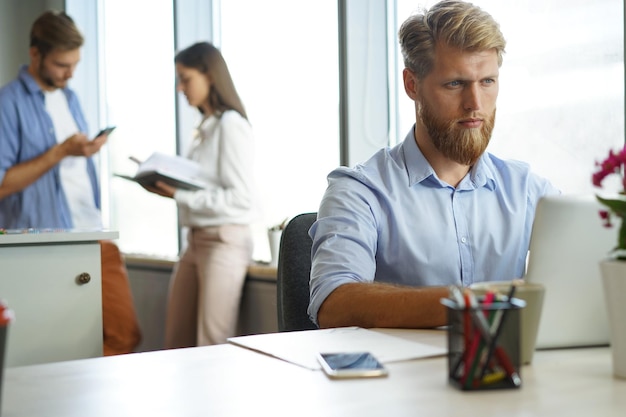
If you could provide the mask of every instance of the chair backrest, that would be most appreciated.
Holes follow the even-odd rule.
[[[309,284],[311,265],[311,253],[312,241],[308,234],[309,229],[316,219],[318,213],[304,213],[296,216],[287,224],[282,233],[279,251],[277,275],[277,301],[278,327],[279,331],[290,331],[316,329],[317,327],[309,318],[307,312],[310,297]]]

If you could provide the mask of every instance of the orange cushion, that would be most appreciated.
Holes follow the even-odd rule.
[[[101,247],[103,326],[103,352],[105,356],[134,352],[141,339],[141,335],[124,260],[116,244],[111,241],[100,241]]]

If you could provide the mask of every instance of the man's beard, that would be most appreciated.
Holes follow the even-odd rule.
[[[43,60],[40,63],[39,67],[39,71],[38,73],[39,77],[44,84],[48,86],[56,89],[65,87],[65,81],[61,84],[63,85],[58,85],[49,75],[46,68],[45,68]]]
[[[426,129],[436,149],[441,152],[444,156],[460,164],[471,166],[479,159],[486,149],[489,143],[495,122],[496,111],[494,110],[491,116],[481,116],[483,123],[479,129],[475,128],[462,129],[457,125],[460,119],[452,120],[441,120],[435,116],[431,106],[422,101],[418,115]]]

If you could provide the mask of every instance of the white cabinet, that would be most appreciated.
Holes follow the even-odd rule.
[[[0,235],[0,296],[15,313],[15,319],[9,327],[5,363],[7,367],[102,356],[102,312],[100,248],[99,240],[118,238],[117,232],[83,232],[62,231],[58,232],[11,234]]]

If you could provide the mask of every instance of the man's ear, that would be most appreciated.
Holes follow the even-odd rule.
[[[415,101],[419,96],[419,84],[418,80],[416,76],[412,71],[407,68],[403,69],[403,79],[405,91],[410,98]]]
[[[38,63],[40,61],[41,57],[41,55],[37,47],[35,46],[31,46],[29,49],[29,55],[31,63],[36,62]]]

